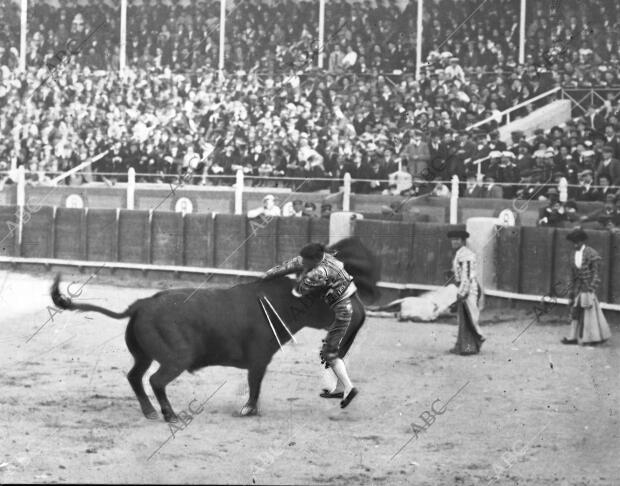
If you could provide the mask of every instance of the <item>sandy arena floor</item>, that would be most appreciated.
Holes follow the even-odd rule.
[[[53,274],[37,276],[1,271],[0,276],[0,357],[2,368],[0,482],[217,483],[273,484],[490,485],[620,485],[620,327],[614,322],[611,341],[599,348],[560,345],[565,328],[548,315],[512,343],[532,318],[532,312],[493,309],[482,314],[487,341],[478,356],[462,357],[447,353],[457,337],[454,318],[431,324],[402,323],[392,319],[369,318],[347,360],[360,394],[344,412],[337,401],[319,398],[321,379],[318,352],[323,332],[304,330],[297,335],[299,344],[276,354],[263,383],[260,417],[240,418],[234,416],[246,400],[246,371],[230,368],[205,368],[194,375],[184,374],[168,388],[168,395],[177,413],[207,400],[202,411],[171,439],[169,426],[163,420],[152,422],[144,419],[125,376],[132,363],[123,338],[126,323],[92,313],[52,313],[48,291]],[[156,289],[113,286],[95,279],[85,286],[81,299],[118,310]],[[415,438],[411,423],[424,426],[422,415],[431,424]],[[438,411],[453,396],[445,411],[431,419],[432,402]],[[73,278],[82,283],[88,277],[76,274]],[[65,274],[63,291],[73,276]]]

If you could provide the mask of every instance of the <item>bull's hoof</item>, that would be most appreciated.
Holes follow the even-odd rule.
[[[153,411],[143,412],[145,417],[149,420],[158,420],[159,418],[158,414],[155,410],[151,410]]]
[[[178,417],[174,412],[170,411],[166,412],[163,412],[164,418],[166,422],[171,423],[176,423],[179,421]]]
[[[258,408],[253,406],[245,405],[241,410],[239,414],[239,416],[244,417],[254,416],[258,415]]]

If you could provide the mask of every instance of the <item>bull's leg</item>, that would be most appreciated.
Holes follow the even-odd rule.
[[[141,409],[145,417],[152,420],[159,418],[156,411],[145,392],[143,384],[143,377],[153,361],[151,357],[144,351],[135,338],[134,329],[136,319],[132,318],[129,323],[125,335],[125,340],[128,348],[134,359],[134,365],[127,375],[128,380],[140,404]]]
[[[152,362],[150,358],[134,356],[135,360],[135,363],[131,370],[128,372],[127,377],[130,384],[139,401],[142,412],[146,418],[152,420],[157,419],[158,416],[156,411],[145,392],[143,385],[143,376],[150,366]]]
[[[267,367],[268,362],[260,362],[252,363],[248,370],[249,398],[247,402],[241,410],[240,413],[241,416],[250,416],[257,415],[258,411],[257,405],[262,381]]]
[[[161,407],[162,414],[167,422],[178,422],[178,417],[174,412],[166,396],[165,387],[172,381],[182,373],[185,369],[170,366],[162,364],[158,370],[151,376],[150,381],[152,387],[155,395]]]

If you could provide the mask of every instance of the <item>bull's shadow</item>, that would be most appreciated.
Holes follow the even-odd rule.
[[[276,351],[291,338],[277,318],[272,317],[273,329],[260,306],[259,297],[266,297],[293,335],[306,326],[325,330],[334,319],[334,312],[316,294],[298,298],[292,295],[294,281],[286,277],[237,285],[226,289],[178,289],[162,291],[148,298],[136,300],[121,314],[93,304],[73,302],[59,291],[60,275],[56,275],[51,291],[52,301],[61,309],[98,312],[116,319],[129,318],[124,340],[136,363],[126,376],[137,397],[144,415],[149,419],[156,419],[158,415],[143,387],[143,378],[153,361],[159,362],[159,368],[149,379],[166,421],[175,423],[178,419],[166,395],[165,387],[185,371],[193,372],[207,366],[231,366],[248,370],[249,399],[240,412],[241,416],[257,415],[261,383],[268,365]],[[337,243],[332,249],[343,248],[342,255],[336,254],[345,264],[364,298],[377,297],[376,284],[379,273],[375,258],[354,238]],[[353,317],[341,344],[340,357],[346,355],[365,319],[364,306],[358,297],[353,297]]]

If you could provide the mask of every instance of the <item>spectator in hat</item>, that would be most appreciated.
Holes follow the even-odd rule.
[[[428,143],[422,139],[422,133],[420,130],[414,129],[412,133],[412,138],[409,144],[406,145],[402,151],[401,155],[406,159],[408,170],[413,177],[418,176],[427,168],[431,157]]]
[[[322,204],[321,207],[320,211],[321,213],[320,217],[323,219],[328,219],[329,221],[332,211],[332,205],[330,204]]]
[[[567,225],[574,226],[579,224],[580,220],[580,216],[578,211],[578,207],[577,202],[571,199],[567,201],[564,205],[565,212]]]
[[[312,202],[309,201],[304,204],[303,215],[305,217],[313,218],[317,218],[318,216],[316,213],[316,204]]]
[[[596,194],[596,200],[599,201],[604,202],[608,195],[614,195],[617,189],[611,186],[609,178],[607,174],[603,173],[599,177],[598,181],[599,183],[595,190]]]
[[[582,170],[588,169],[593,171],[596,170],[596,152],[591,149],[586,149],[581,152],[580,157],[580,166]]]
[[[525,141],[525,135],[523,131],[521,130],[516,130],[511,132],[511,138],[512,142],[509,148],[509,150],[516,154],[518,150],[519,144],[523,141]]]
[[[447,144],[441,140],[441,135],[438,130],[431,130],[429,148],[430,160],[428,169],[431,177],[439,176],[443,178],[447,179],[446,161],[447,161],[449,154],[449,149]]]
[[[463,197],[472,198],[482,198],[483,187],[478,181],[477,175],[475,169],[469,169],[466,174],[466,183],[463,195]]]
[[[565,209],[559,201],[559,194],[556,188],[550,188],[547,193],[549,202],[548,206],[539,210],[539,219],[537,225],[540,226],[561,227],[567,219]]]
[[[490,140],[488,144],[490,150],[497,150],[501,152],[506,151],[507,147],[505,143],[498,138],[500,137],[499,130],[495,129],[489,133]]]
[[[602,159],[596,171],[597,181],[602,175],[606,175],[610,181],[612,186],[620,186],[620,160],[613,158],[614,148],[610,145],[604,145],[602,152]]]
[[[256,218],[262,216],[266,217],[270,217],[281,216],[281,209],[275,203],[275,197],[271,194],[269,194],[264,197],[262,202],[262,206],[253,210],[248,211],[247,216],[249,218]]]
[[[495,184],[496,181],[494,176],[490,174],[485,175],[483,180],[485,184],[484,184],[482,192],[481,197],[485,198],[498,199],[503,199],[503,188]]]
[[[597,199],[596,190],[593,185],[593,173],[591,169],[586,169],[578,174],[579,182],[580,186],[577,193],[576,199],[579,201],[596,201]]]
[[[613,152],[612,157],[616,159],[620,159],[620,140],[617,134],[616,124],[609,122],[605,124],[604,135],[604,145],[609,146],[613,148]]]
[[[600,265],[602,260],[597,251],[586,245],[587,235],[583,229],[576,228],[565,238],[573,243],[574,251],[570,262],[572,278],[567,286],[569,302],[571,325],[569,336],[562,339],[562,343],[568,345],[580,344],[589,345],[602,343],[611,337],[610,329],[596,297],[596,292],[600,282]]]

